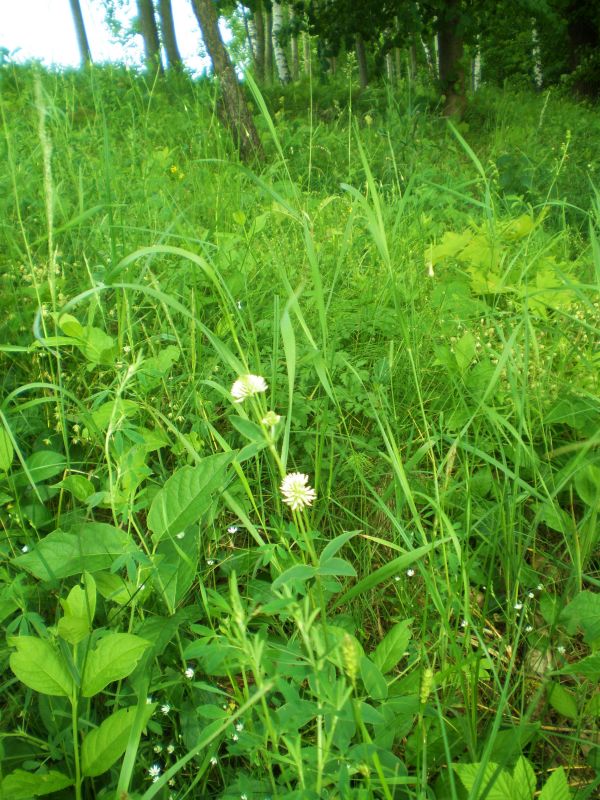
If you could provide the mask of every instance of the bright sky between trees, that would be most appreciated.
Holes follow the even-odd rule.
[[[0,0],[0,48],[7,50],[11,60],[21,62],[36,58],[47,66],[78,66],[80,62],[75,31],[71,14],[69,0]],[[126,45],[114,40],[105,22],[105,9],[101,0],[80,0],[94,62],[118,61],[133,65],[141,64],[143,49],[141,36],[136,36]],[[201,72],[209,63],[208,59],[199,54],[202,48],[199,30],[189,0],[172,0],[172,4],[178,43],[183,58],[187,66],[195,72]],[[136,15],[135,0],[127,0],[120,21],[131,21]]]

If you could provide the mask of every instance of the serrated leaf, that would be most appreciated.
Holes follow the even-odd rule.
[[[560,674],[577,674],[582,675],[593,680],[600,680],[600,653],[594,653],[577,662],[571,663],[560,669]]]
[[[14,449],[12,441],[8,433],[4,428],[0,428],[0,471],[7,472],[11,466],[14,454]]]
[[[570,800],[571,795],[567,779],[563,767],[559,767],[551,776],[545,784],[540,793],[538,800]]]
[[[146,649],[151,643],[132,634],[114,633],[108,635],[101,639],[97,646],[88,653],[83,675],[81,689],[83,697],[91,697],[97,694],[111,682],[125,678],[132,672]]]
[[[47,795],[73,785],[72,779],[57,771],[52,770],[45,772],[30,773],[21,769],[17,769],[3,778],[0,784],[0,797],[9,800],[31,800],[31,798]]]
[[[483,776],[479,783],[479,794],[483,797],[484,791],[486,800],[514,800],[515,795],[513,778],[507,771],[500,768],[496,763],[488,762],[483,769]],[[471,791],[477,780],[481,770],[481,766],[478,762],[471,764],[452,764],[453,769],[459,777],[467,791]]]
[[[362,656],[360,660],[360,675],[368,695],[375,700],[386,700],[388,693],[388,688],[386,680],[377,666],[366,656]]]
[[[372,657],[374,662],[384,675],[389,672],[403,657],[411,637],[410,626],[413,620],[412,618],[396,624],[391,628],[377,647]]]
[[[536,778],[535,773],[529,761],[524,756],[520,756],[513,770],[514,800],[532,800],[536,789]]]
[[[88,733],[84,738],[81,749],[82,770],[83,776],[94,777],[100,775],[108,770],[125,752],[138,707],[134,707],[121,709],[110,716],[98,727]],[[148,704],[144,710],[142,727],[144,727],[150,718],[156,706],[155,704]]]
[[[148,516],[148,526],[153,533],[155,540],[159,540],[166,534],[172,537],[190,525],[198,521],[211,505],[215,493],[225,487],[227,481],[226,470],[233,458],[234,453],[230,452],[206,457],[196,466],[187,466],[175,472],[167,481],[165,485],[154,497]]]
[[[30,688],[43,694],[68,697],[72,696],[74,691],[74,684],[69,670],[62,656],[52,645],[49,641],[31,636],[18,636],[10,639],[9,644],[17,649],[10,657],[10,666],[13,672],[20,681]]]
[[[13,563],[29,572],[41,580],[51,581],[87,572],[94,572],[105,569],[110,569],[114,560],[129,552],[138,550],[127,533],[106,523],[87,522],[79,526],[76,534],[59,530],[54,531],[43,538],[32,552],[16,557]]]

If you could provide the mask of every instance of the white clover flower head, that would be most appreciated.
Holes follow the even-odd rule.
[[[274,427],[281,420],[281,416],[275,413],[274,411],[270,410],[262,419],[262,424],[268,427]]]
[[[189,667],[187,667],[184,672],[184,675],[186,679],[190,680],[194,678],[195,673],[193,668]]]
[[[158,781],[162,770],[159,764],[152,764],[148,771],[149,776],[152,780],[154,782]]]
[[[171,742],[167,747],[166,749],[168,754],[173,754],[175,750],[175,747]]]
[[[161,705],[160,710],[163,715],[167,715],[171,712],[171,707],[168,703],[164,703],[166,704]]]
[[[248,374],[241,377],[234,382],[231,389],[231,394],[235,403],[241,403],[247,398],[266,391],[268,387],[264,378],[253,374]]]
[[[213,756],[212,758],[211,756],[210,762],[211,766],[215,766],[218,764],[218,760],[217,757]]]
[[[308,484],[309,479],[308,475],[296,472],[287,474],[282,481],[280,488],[283,498],[283,502],[290,506],[293,511],[299,510],[311,505],[316,498],[316,492]]]
[[[227,532],[232,535],[238,532],[238,527],[234,525],[232,525],[227,528]]]
[[[413,568],[409,568],[406,572],[407,577],[411,578],[415,575],[415,571]]]

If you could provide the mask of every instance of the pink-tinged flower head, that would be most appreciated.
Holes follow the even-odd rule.
[[[283,502],[290,506],[293,511],[299,510],[311,505],[316,498],[316,491],[308,485],[309,476],[301,473],[288,473],[282,481],[280,489],[283,496]]]
[[[235,403],[241,403],[247,398],[266,391],[268,387],[264,378],[256,375],[248,374],[241,377],[234,382],[231,389],[231,394]]]

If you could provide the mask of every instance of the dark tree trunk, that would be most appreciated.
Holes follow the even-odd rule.
[[[577,0],[568,4],[565,14],[568,21],[567,30],[569,49],[569,68],[575,72],[586,58],[596,56],[600,48],[600,27],[598,13],[595,19],[590,3]],[[577,93],[586,96],[591,97],[600,95],[600,76],[599,71],[590,65],[587,69],[583,69],[580,75],[576,75],[573,85]]]
[[[205,45],[212,62],[215,75],[218,77],[222,100],[219,104],[219,115],[222,122],[231,132],[242,159],[248,162],[253,156],[263,158],[264,152],[251,113],[247,107],[245,95],[241,88],[227,50],[222,40],[218,25],[218,17],[212,0],[192,0],[192,6],[198,21]]]
[[[82,64],[88,64],[92,63],[92,59],[91,52],[88,41],[82,12],[79,0],[70,0],[71,10],[77,37],[81,61]]]
[[[441,89],[446,98],[444,109],[444,115],[461,118],[464,112],[466,104],[465,70],[462,62],[464,49],[462,36],[459,32],[460,13],[459,0],[448,0],[445,13],[440,21],[438,31],[439,75]]]
[[[171,0],[159,0],[158,5],[158,10],[160,22],[160,28],[162,40],[166,55],[167,67],[174,69],[181,69],[183,65],[177,42],[173,17]]]
[[[368,84],[368,80],[367,61],[364,40],[361,34],[357,33],[355,37],[355,47],[357,59],[359,77],[359,81],[361,89],[367,88]]]
[[[260,81],[264,81],[265,77],[265,28],[262,4],[259,2],[256,7],[253,16],[256,32],[255,72],[257,77]]]
[[[146,68],[150,72],[163,71],[162,66],[160,50],[160,43],[153,4],[151,0],[137,0],[137,5],[140,24],[141,34],[143,38]]]

